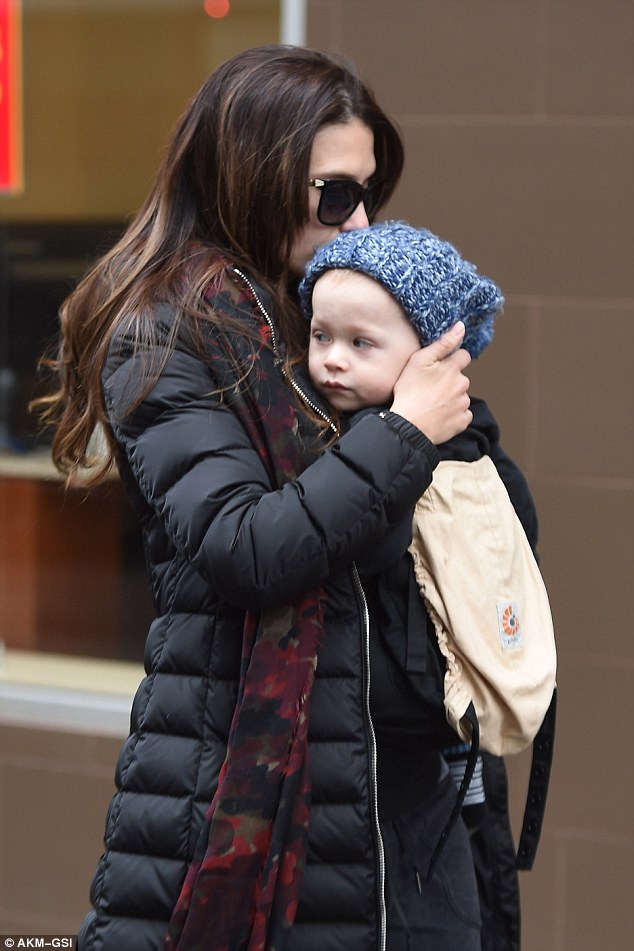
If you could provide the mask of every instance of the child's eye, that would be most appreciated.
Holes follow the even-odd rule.
[[[324,343],[328,342],[328,336],[324,331],[314,330],[312,334],[313,339],[320,343]]]
[[[370,341],[363,338],[355,338],[352,345],[356,348],[367,348],[372,346],[372,343]]]

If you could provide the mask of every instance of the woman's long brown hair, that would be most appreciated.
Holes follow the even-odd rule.
[[[241,52],[212,72],[178,123],[149,196],[118,243],[92,269],[62,305],[60,346],[56,359],[48,362],[57,375],[58,389],[43,400],[45,419],[56,427],[51,451],[55,463],[72,483],[83,470],[83,484],[98,483],[113,463],[115,446],[104,408],[101,375],[112,336],[124,328],[147,353],[157,341],[152,305],[159,299],[172,305],[177,315],[174,333],[183,314],[212,321],[215,315],[201,308],[202,291],[221,269],[223,256],[252,273],[273,295],[276,325],[287,346],[290,361],[297,358],[306,345],[306,327],[289,288],[289,258],[295,239],[309,220],[307,177],[315,133],[324,125],[360,118],[374,131],[377,180],[383,183],[379,207],[389,199],[403,170],[403,151],[399,134],[349,64],[326,53],[296,47],[266,46]],[[100,424],[106,436],[106,455],[92,456],[90,449],[91,437]],[[148,366],[145,393],[161,368]],[[188,281],[178,280],[186,270]]]

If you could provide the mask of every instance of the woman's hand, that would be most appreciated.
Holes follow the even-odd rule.
[[[459,348],[465,332],[464,323],[458,322],[451,329],[435,342],[415,352],[408,361],[396,382],[391,410],[415,425],[436,445],[444,442],[463,431],[472,420],[468,393],[469,379],[462,373],[472,360],[467,351]]]

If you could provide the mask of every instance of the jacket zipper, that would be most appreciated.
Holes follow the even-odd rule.
[[[372,808],[377,858],[378,898],[379,908],[379,951],[385,951],[386,947],[385,867],[385,855],[378,813],[377,747],[375,734],[370,709],[370,639],[369,616],[367,602],[356,564],[353,563],[353,578],[355,587],[362,606],[363,624],[363,650],[365,681],[365,719],[368,729],[369,767],[372,798]]]
[[[375,734],[370,711],[370,644],[369,615],[366,598],[356,566],[353,564],[353,581],[362,607],[363,625],[363,651],[365,682],[364,702],[365,708],[365,718],[368,729],[369,768],[372,800],[372,810],[377,856],[378,899],[379,909],[379,951],[386,951],[385,865],[384,847],[379,822],[378,807],[377,751]],[[287,373],[278,349],[274,324],[251,281],[241,270],[234,266],[231,269],[248,287],[271,332],[271,341],[276,361],[284,376],[298,395],[315,413],[323,418],[334,432],[339,435],[337,427],[327,414],[308,397],[294,379]]]
[[[312,411],[326,421],[335,434],[339,436],[339,430],[324,410],[311,400],[301,388],[294,378],[288,374],[285,367],[277,345],[277,336],[273,322],[251,281],[244,273],[234,266],[231,270],[240,277],[250,290],[261,313],[268,325],[271,333],[271,339],[276,365],[280,367],[282,374],[297,394]]]

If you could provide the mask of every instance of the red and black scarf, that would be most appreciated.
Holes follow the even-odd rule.
[[[307,738],[310,700],[317,660],[317,650],[323,630],[321,588],[288,605],[258,613],[247,612],[244,627],[242,661],[238,698],[218,787],[203,825],[194,856],[170,921],[164,945],[165,951],[282,951],[295,916],[306,853],[311,790]],[[306,464],[293,403],[274,366],[268,326],[261,325],[262,348],[247,378],[239,371],[239,361],[227,351],[228,335],[223,336],[223,344],[209,340],[213,365],[223,367],[225,398],[244,426],[277,487],[297,476]],[[228,282],[207,296],[215,311],[235,314],[247,303],[252,315],[253,302],[248,292]],[[236,385],[226,386],[235,367]]]

